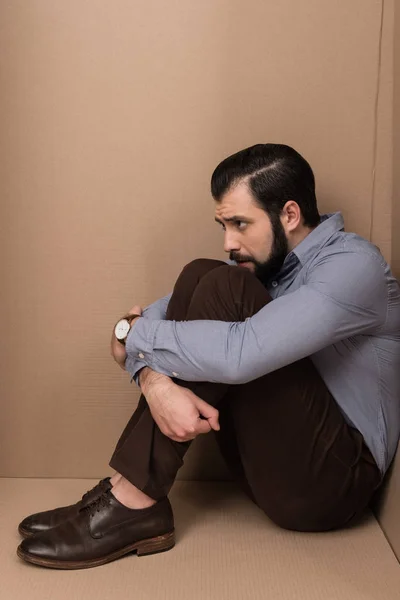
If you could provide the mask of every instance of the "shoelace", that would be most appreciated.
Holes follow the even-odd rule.
[[[104,491],[106,490],[106,479],[102,479],[97,485]],[[92,493],[94,488],[92,488],[92,489],[83,494],[81,501],[83,501]]]
[[[101,508],[108,506],[110,502],[109,492],[103,492],[100,496],[85,506],[80,509],[80,512],[84,511],[90,513],[90,516],[94,516],[96,512],[100,512]]]

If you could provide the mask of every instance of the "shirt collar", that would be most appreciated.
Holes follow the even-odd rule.
[[[341,212],[337,212],[335,213],[322,215],[320,224],[305,237],[293,250],[290,254],[295,254],[302,265],[303,265],[312,257],[336,232],[344,230],[344,220]]]

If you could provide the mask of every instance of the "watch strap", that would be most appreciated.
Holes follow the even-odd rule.
[[[124,319],[128,320],[129,324],[136,318],[140,317],[142,315],[134,314],[128,314],[120,319],[120,320]]]

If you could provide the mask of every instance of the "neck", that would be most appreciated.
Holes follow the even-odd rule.
[[[298,231],[292,232],[290,239],[288,241],[289,251],[291,251],[303,241],[316,227],[310,227],[302,226]]]

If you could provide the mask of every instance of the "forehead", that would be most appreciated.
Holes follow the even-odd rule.
[[[258,213],[265,213],[256,203],[248,189],[246,184],[243,182],[234,187],[223,195],[220,201],[216,203],[215,214],[218,218],[228,218],[236,214],[255,218]]]

